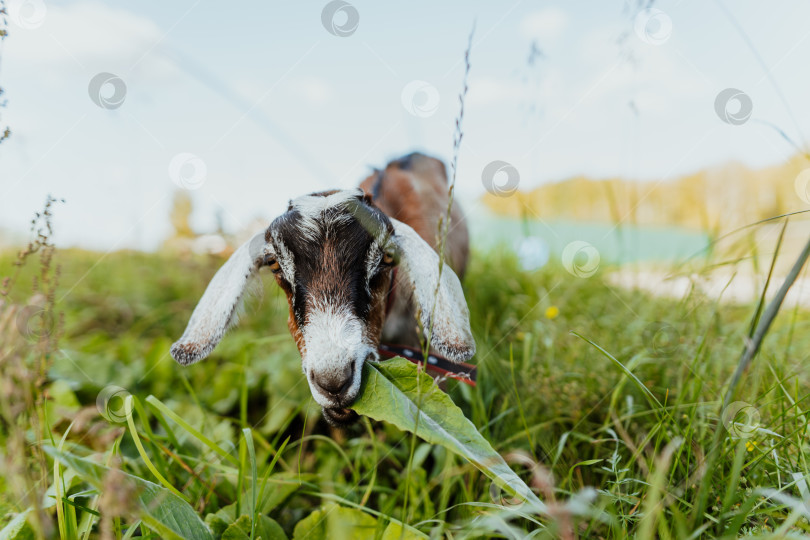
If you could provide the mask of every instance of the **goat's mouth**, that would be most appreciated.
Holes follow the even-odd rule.
[[[346,408],[328,408],[324,407],[323,412],[324,418],[332,425],[338,427],[348,426],[353,424],[358,420],[359,416],[354,410]]]

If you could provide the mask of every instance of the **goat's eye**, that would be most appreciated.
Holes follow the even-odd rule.
[[[281,269],[279,262],[273,257],[268,256],[264,260],[264,265],[270,268],[273,273],[280,273]]]
[[[395,253],[392,251],[386,251],[383,255],[382,260],[382,264],[388,266],[392,266],[395,262]]]

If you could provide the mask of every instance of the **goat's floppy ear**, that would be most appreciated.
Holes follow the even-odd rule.
[[[237,309],[243,296],[250,278],[255,274],[267,255],[273,255],[272,247],[265,242],[265,232],[262,231],[238,248],[218,271],[212,279],[192,314],[187,327],[181,338],[171,346],[171,354],[176,361],[183,365],[189,365],[205,358],[219,342],[228,328],[235,322]]]
[[[470,328],[469,313],[459,279],[450,267],[445,263],[439,280],[439,258],[436,252],[409,226],[397,220],[390,218],[395,230],[395,239],[399,247],[399,268],[397,279],[404,282],[412,289],[414,298],[426,336],[430,327],[431,315],[433,313],[433,329],[430,344],[449,359],[458,362],[469,360],[475,354],[475,344]]]

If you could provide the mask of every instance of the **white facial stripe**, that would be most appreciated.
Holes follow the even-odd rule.
[[[383,254],[383,250],[375,240],[370,246],[366,257],[365,266],[365,288],[368,295],[371,296],[370,283],[371,279],[375,275]]]
[[[310,239],[318,238],[320,231],[327,230],[330,225],[338,222],[351,220],[352,216],[348,213],[336,213],[327,220],[322,219],[325,211],[336,206],[344,205],[348,202],[356,199],[363,194],[362,190],[358,189],[338,191],[327,196],[307,195],[299,197],[291,201],[291,209],[296,210],[301,216],[298,224],[303,235]]]
[[[362,195],[363,191],[357,187],[357,189],[337,191],[327,196],[313,195],[304,195],[292,200],[291,203],[292,208],[299,211],[303,215],[316,215],[331,207],[343,204]]]
[[[293,256],[281,238],[277,230],[273,230],[272,233],[274,247],[276,248],[276,252],[277,260],[281,268],[283,274],[288,283],[289,283],[293,293],[295,293],[295,272]]]
[[[302,329],[306,350],[302,365],[309,382],[313,396],[318,403],[326,408],[339,406],[331,396],[324,395],[317,386],[312,384],[312,375],[341,378],[353,362],[355,363],[352,382],[346,394],[353,397],[359,390],[362,374],[362,365],[368,355],[374,353],[373,347],[364,340],[363,325],[351,312],[348,306],[337,306],[323,304],[310,307],[306,323]]]

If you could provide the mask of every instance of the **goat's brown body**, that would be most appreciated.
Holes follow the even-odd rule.
[[[387,164],[386,168],[371,175],[361,182],[360,187],[371,196],[374,204],[387,215],[412,227],[434,250],[438,251],[439,221],[446,214],[449,201],[447,173],[444,164],[437,159],[418,153],[414,153]],[[394,293],[394,302],[386,316],[382,332],[383,340],[413,346],[420,345],[415,323],[416,319],[415,307],[410,295]],[[464,275],[469,255],[469,238],[465,218],[459,204],[454,202],[451,211],[451,216],[445,249],[445,260],[461,279]],[[397,291],[404,290],[395,283]]]

